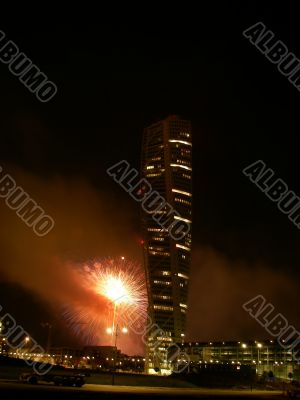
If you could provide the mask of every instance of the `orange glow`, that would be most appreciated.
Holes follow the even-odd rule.
[[[100,262],[93,262],[81,266],[77,270],[79,273],[79,282],[85,294],[84,301],[79,301],[66,308],[64,315],[68,324],[75,334],[87,345],[111,345],[111,339],[117,325],[119,326],[120,332],[124,333],[123,327],[128,327],[128,333],[131,332],[128,336],[128,343],[132,341],[133,348],[139,339],[132,339],[134,334],[130,329],[132,322],[132,315],[135,314],[136,321],[140,324],[144,324],[147,307],[147,297],[145,277],[144,272],[140,264],[133,263],[125,257],[119,257],[114,259],[105,259]]]
[[[129,302],[130,296],[130,288],[127,288],[124,283],[119,277],[115,277],[111,275],[104,278],[104,282],[99,283],[100,289],[100,293],[103,294],[109,299],[113,302],[117,304]]]

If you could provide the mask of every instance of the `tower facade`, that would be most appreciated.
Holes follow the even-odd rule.
[[[141,172],[143,177],[151,186],[152,192],[157,192],[161,197],[161,208],[144,210],[142,216],[142,222],[144,241],[144,261],[146,272],[149,305],[148,314],[152,324],[156,327],[153,334],[149,331],[147,346],[148,372],[167,369],[168,365],[166,349],[173,343],[179,343],[183,338],[185,333],[191,252],[192,196],[192,143],[191,122],[176,116],[169,117],[144,129]],[[170,226],[174,227],[178,222],[185,225],[189,229],[183,229],[180,234],[176,235]],[[160,221],[165,221],[164,225]]]

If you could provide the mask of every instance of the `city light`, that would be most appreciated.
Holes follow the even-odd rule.
[[[122,328],[122,333],[128,333],[128,329],[125,327]]]
[[[112,334],[113,333],[113,329],[109,327],[109,328],[106,329],[106,331],[108,334]]]

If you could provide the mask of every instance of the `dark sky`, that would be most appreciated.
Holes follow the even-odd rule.
[[[123,158],[135,167],[139,168],[142,130],[144,126],[170,114],[179,114],[193,122],[193,257],[189,320],[189,335],[190,339],[209,340],[268,335],[242,309],[243,302],[261,293],[299,329],[300,321],[293,304],[298,301],[299,263],[299,231],[258,188],[243,175],[242,169],[260,158],[300,196],[297,137],[300,93],[241,33],[256,22],[261,21],[300,58],[299,25],[296,14],[289,3],[262,5],[258,2],[220,2],[194,9],[183,5],[173,6],[166,15],[153,5],[148,4],[145,10],[120,9],[100,12],[92,9],[78,10],[64,19],[57,11],[55,18],[15,21],[2,20],[0,28],[58,87],[58,94],[48,103],[41,104],[9,71],[6,65],[0,64],[0,128],[1,132],[0,165],[16,179],[56,220],[55,232],[42,239],[34,235],[1,201],[0,256],[0,300],[34,335],[44,337],[38,323],[47,309],[47,318],[59,320],[59,315],[48,309],[52,301],[47,285],[58,279],[53,272],[61,259],[61,269],[65,261],[126,254],[131,258],[141,259],[137,241],[139,235],[139,206],[106,175],[106,169]],[[67,341],[66,330],[57,328],[56,342]],[[41,274],[51,273],[53,281],[38,279],[41,262],[45,269]],[[54,300],[60,304],[68,300],[55,293]],[[64,278],[60,276],[59,290],[63,290]],[[34,310],[34,318],[28,309]]]

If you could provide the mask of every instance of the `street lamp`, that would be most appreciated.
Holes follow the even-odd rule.
[[[25,344],[24,349],[25,347],[24,353],[26,353],[26,349],[28,349],[28,344],[30,341],[30,337],[28,336],[26,336],[24,340]]]
[[[117,349],[117,339],[119,331],[119,328],[118,323],[115,327],[111,328],[107,328],[106,331],[108,334],[115,335],[115,338],[113,350],[113,355],[112,362],[113,360],[112,375],[112,385],[114,385],[115,381],[115,369],[116,365]],[[121,330],[121,332],[125,334],[128,333],[128,329],[125,327],[124,326]]]
[[[247,357],[245,356],[245,352],[243,351],[241,352],[242,358],[242,359],[244,362]],[[243,343],[241,345],[242,349],[246,349],[247,348],[247,344]],[[240,359],[236,360],[239,361],[239,360]]]
[[[258,358],[258,362],[257,371],[259,374],[260,357],[260,353],[259,351],[262,347],[262,344],[261,343],[257,343]]]

